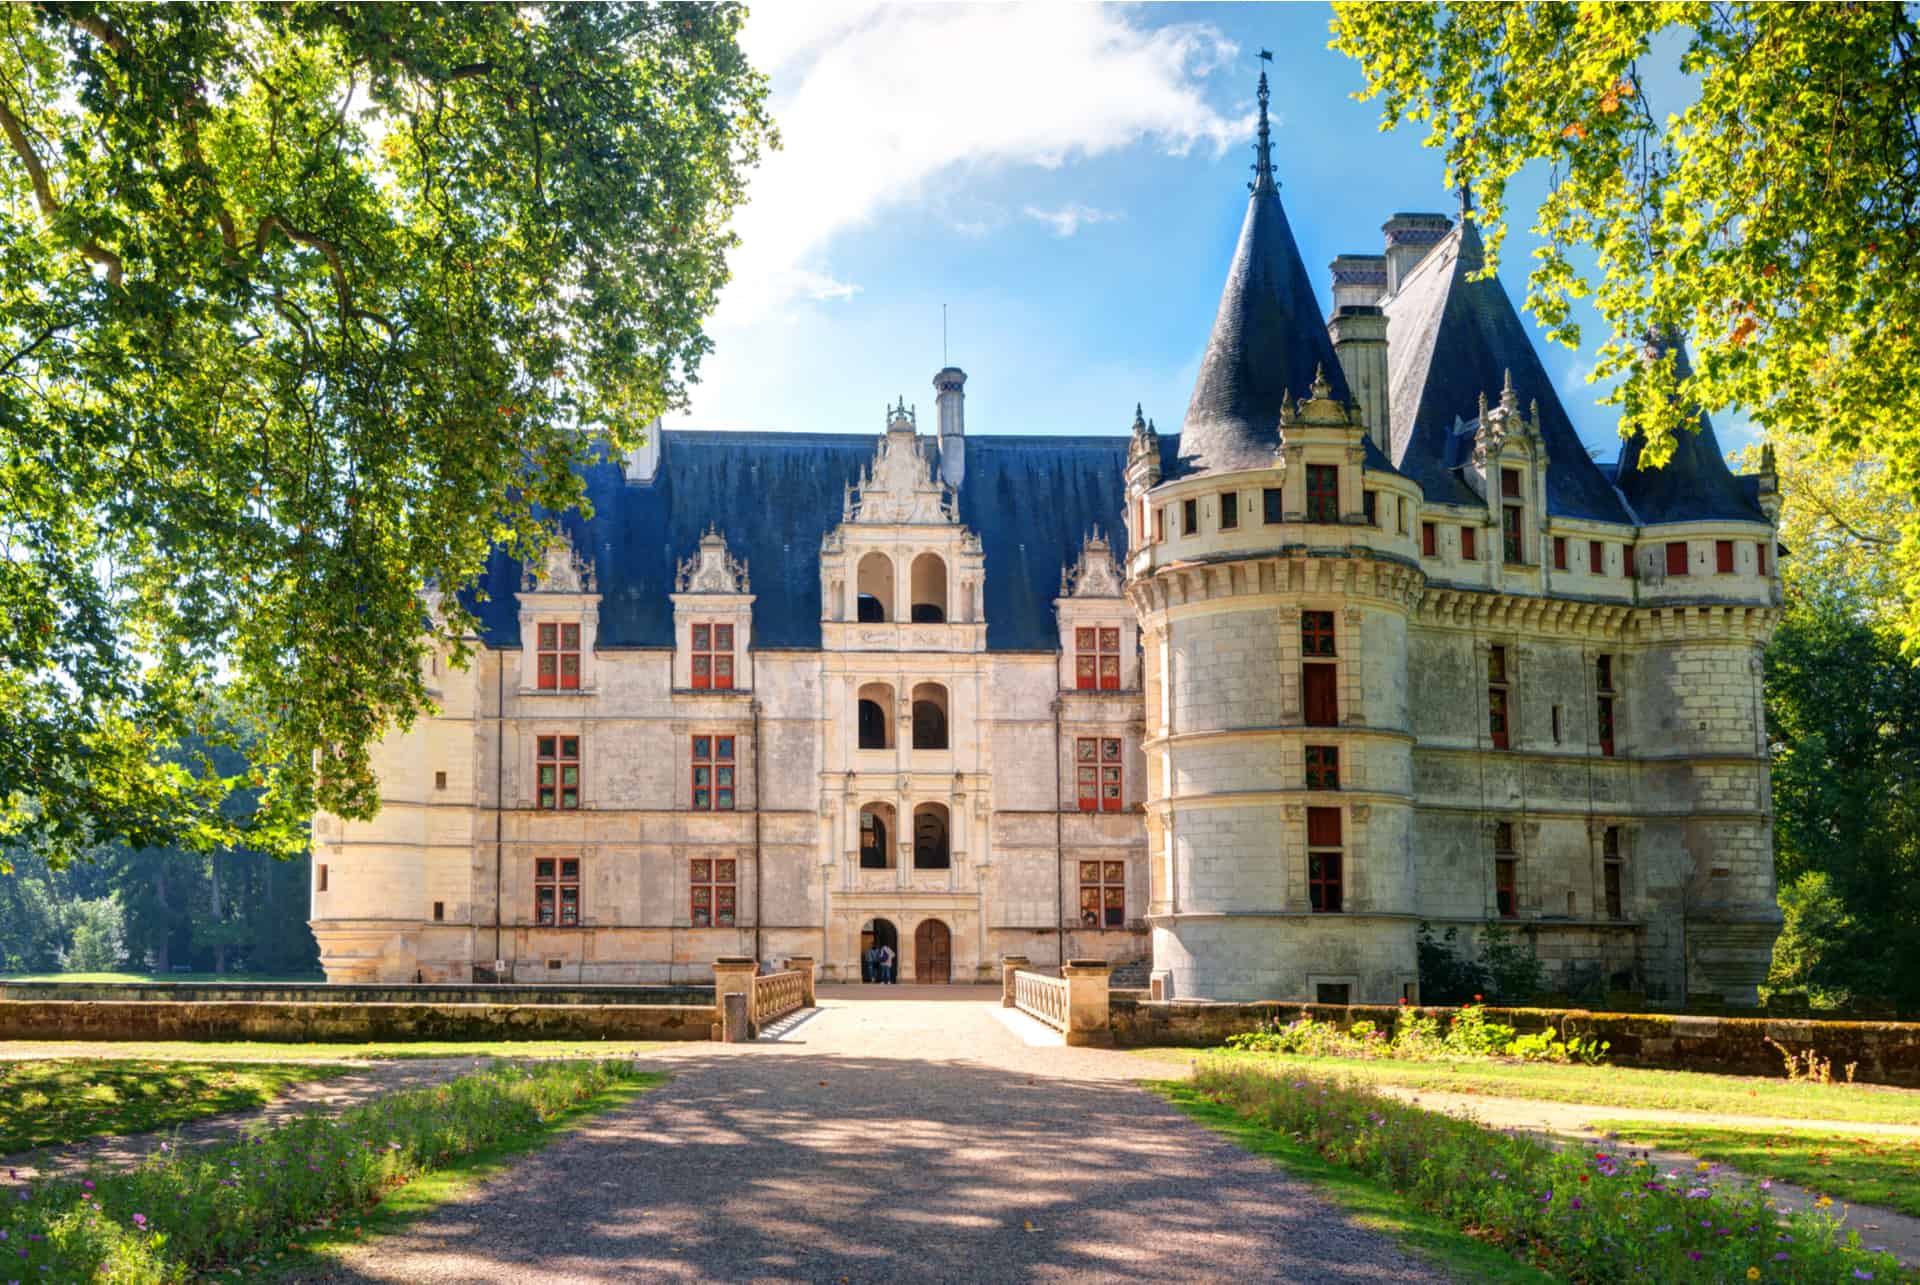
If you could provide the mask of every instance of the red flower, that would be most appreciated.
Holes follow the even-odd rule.
[[[1480,994],[1475,994],[1473,998],[1476,1003],[1483,1001],[1483,996]]]

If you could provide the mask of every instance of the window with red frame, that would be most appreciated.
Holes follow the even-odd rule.
[[[1365,490],[1363,494],[1363,516],[1367,525],[1371,527],[1378,527],[1377,510],[1377,493],[1372,490]]]
[[[1118,690],[1120,686],[1120,629],[1116,626],[1076,627],[1075,635],[1076,690]]]
[[[580,862],[576,859],[537,859],[535,863],[535,921],[538,926],[577,926],[580,921]]]
[[[1502,517],[1502,540],[1503,558],[1506,563],[1515,564],[1523,562],[1522,507],[1512,504],[1503,506]]]
[[[707,624],[694,624],[691,629],[692,688],[728,690],[734,687],[734,626],[728,622]]]
[[[1624,918],[1623,893],[1623,862],[1619,839],[1619,827],[1608,826],[1603,833],[1603,856],[1604,898],[1608,919],[1619,920]]]
[[[1502,468],[1501,473],[1501,495],[1506,498],[1517,499],[1521,498],[1521,477],[1520,470],[1513,468]]]
[[[736,925],[737,885],[737,864],[732,859],[692,859],[690,876],[691,923],[693,927],[731,927]]]
[[[1755,546],[1756,558],[1756,573],[1763,576],[1768,575],[1767,546],[1766,542],[1757,542]]]
[[[1611,656],[1603,655],[1596,658],[1597,717],[1597,732],[1602,755],[1612,757],[1615,752],[1613,665]]]
[[[1500,821],[1495,826],[1495,876],[1497,913],[1504,918],[1513,918],[1518,916],[1517,887],[1517,857],[1514,847],[1512,822]]]
[[[1688,544],[1682,540],[1665,544],[1665,567],[1667,576],[1681,576],[1688,574]]]
[[[1343,866],[1341,812],[1339,808],[1308,808],[1308,883],[1311,909],[1319,913],[1335,913],[1341,911],[1343,902]]]
[[[692,809],[699,811],[735,810],[735,737],[728,735],[696,735],[691,738]]]
[[[1238,494],[1234,492],[1221,493],[1219,498],[1220,510],[1220,530],[1238,529]]]
[[[1125,863],[1118,861],[1084,861],[1079,863],[1081,927],[1102,930],[1124,928],[1126,922],[1125,901]]]
[[[1283,491],[1279,488],[1264,488],[1262,494],[1262,522],[1269,525],[1282,523],[1284,517],[1283,506]]]
[[[1078,808],[1084,812],[1120,812],[1123,804],[1123,745],[1120,738],[1087,737],[1076,740],[1076,771]]]
[[[1730,540],[1718,540],[1716,544],[1716,573],[1721,574],[1731,574],[1735,571],[1734,542]]]
[[[1303,657],[1330,658],[1336,656],[1334,612],[1329,611],[1302,611],[1301,616],[1301,646]]]
[[[1337,523],[1340,519],[1338,489],[1339,468],[1334,465],[1307,465],[1307,506],[1306,521],[1316,523]]]
[[[1475,528],[1468,526],[1462,526],[1460,530],[1460,544],[1462,561],[1477,561],[1477,534]]]
[[[537,763],[537,808],[544,810],[573,810],[579,808],[580,786],[580,738],[576,736],[556,735],[543,735],[536,738]]]
[[[1605,563],[1604,544],[1596,540],[1589,540],[1589,569],[1591,574],[1599,575],[1604,573]]]
[[[1308,745],[1305,749],[1305,774],[1306,788],[1314,790],[1338,790],[1340,786],[1339,763],[1339,751],[1337,747]]]
[[[1494,748],[1506,750],[1510,744],[1509,710],[1508,706],[1509,686],[1506,647],[1497,645],[1488,648],[1488,688],[1489,732]]]
[[[542,690],[577,690],[580,685],[580,626],[576,623],[542,622],[537,625],[537,689]]]
[[[1422,522],[1421,527],[1422,555],[1429,558],[1437,557],[1437,528],[1434,522]]]
[[[1152,538],[1155,543],[1163,542],[1165,538],[1165,509],[1157,508],[1153,510],[1152,521]]]
[[[1302,665],[1303,721],[1310,726],[1336,726],[1339,722],[1336,677],[1336,666],[1328,663],[1308,663]]]
[[[1556,536],[1553,539],[1553,565],[1556,570],[1564,571],[1568,569],[1568,559],[1566,537]]]

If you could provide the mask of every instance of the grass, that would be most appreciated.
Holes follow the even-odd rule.
[[[1619,1133],[1622,1140],[1712,1161],[1757,1178],[1777,1179],[1853,1204],[1879,1206],[1920,1218],[1920,1138],[1824,1131],[1714,1127],[1622,1120],[1595,1122],[1595,1128]]]
[[[92,1169],[86,1178],[53,1177],[36,1180],[20,1191],[19,1201],[0,1201],[0,1231],[25,1261],[12,1265],[23,1279],[146,1281],[197,1279],[225,1271],[252,1277],[283,1262],[290,1248],[338,1230],[344,1238],[382,1203],[431,1176],[497,1162],[544,1142],[573,1120],[661,1082],[665,1077],[638,1073],[630,1063],[607,1061],[493,1067],[436,1087],[401,1091],[333,1116],[312,1114],[273,1125],[232,1143],[155,1153],[133,1169]],[[423,1196],[397,1202],[394,1210],[421,1209],[437,1188],[429,1186]]]
[[[1392,1237],[1402,1247],[1437,1266],[1454,1279],[1502,1285],[1537,1285],[1555,1278],[1477,1240],[1419,1207],[1413,1200],[1380,1183],[1323,1159],[1318,1153],[1286,1136],[1243,1119],[1230,1107],[1208,1099],[1184,1082],[1157,1082],[1149,1085],[1184,1113],[1252,1153],[1266,1157],[1309,1183],[1323,1196],[1346,1211],[1354,1223]]]
[[[108,1060],[90,1058],[0,1062],[0,1155],[107,1134],[130,1134],[170,1128],[192,1120],[261,1107],[295,1084],[340,1075],[350,1068],[340,1066],[161,1060],[156,1059]]]
[[[371,1208],[298,1236],[275,1259],[271,1269],[259,1272],[254,1279],[286,1282],[329,1277],[340,1255],[371,1238],[398,1233],[510,1167],[520,1157],[543,1148],[562,1134],[579,1128],[589,1117],[619,1105],[665,1082],[666,1075],[650,1073],[609,1088],[599,1097],[574,1105],[549,1120],[544,1133],[482,1149],[454,1159],[396,1189]]]
[[[252,983],[321,983],[326,980],[323,974],[280,975],[233,973],[226,974],[206,973],[181,973],[153,974],[129,972],[74,972],[13,975],[0,975],[0,982],[146,983],[173,982],[201,984]]]
[[[473,1057],[592,1059],[633,1056],[661,1047],[659,1042],[619,1040],[506,1040],[498,1041],[381,1041],[358,1043],[219,1041],[0,1041],[0,1065],[11,1059],[84,1056],[104,1060],[133,1059],[161,1061],[261,1061],[330,1064],[365,1061]]]
[[[1469,1094],[1638,1109],[1654,1108],[1749,1116],[1775,1116],[1809,1120],[1920,1125],[1920,1091],[1861,1085],[1836,1085],[1639,1068],[1489,1061],[1422,1062],[1230,1052],[1215,1048],[1140,1050],[1159,1059],[1223,1058],[1237,1064],[1342,1076],[1369,1083],[1398,1085],[1423,1091]]]

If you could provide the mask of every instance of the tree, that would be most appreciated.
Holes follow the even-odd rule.
[[[1880,489],[1910,500],[1882,555],[1900,595],[1897,621],[1910,649],[1920,646],[1920,522],[1909,503],[1920,485],[1920,203],[1920,63],[1913,7],[1901,4],[1335,4],[1333,47],[1358,59],[1387,129],[1406,121],[1428,126],[1427,144],[1444,150],[1450,184],[1471,190],[1493,271],[1505,230],[1507,183],[1531,163],[1548,167],[1551,187],[1532,228],[1541,240],[1526,302],[1560,342],[1581,344],[1570,301],[1589,296],[1610,331],[1599,348],[1595,379],[1626,376],[1608,399],[1622,407],[1621,433],[1645,432],[1649,464],[1666,460],[1676,433],[1696,426],[1698,409],[1739,408],[1766,426],[1775,441],[1803,438],[1828,461],[1874,460]],[[1694,372],[1682,379],[1670,356],[1648,358],[1644,336],[1690,334]],[[1684,88],[1657,102],[1650,85],[1676,81]]]
[[[738,49],[739,6],[41,3],[0,7],[0,692],[0,835],[23,835],[60,863],[110,838],[138,847],[300,849],[314,807],[364,819],[378,806],[368,746],[427,709],[424,657],[437,644],[464,663],[473,584],[494,547],[528,555],[543,538],[542,515],[580,504],[579,468],[602,446],[630,448],[654,415],[681,402],[710,343],[700,328],[726,278],[729,218],[770,132],[762,82]],[[167,753],[193,734],[213,744],[252,740],[247,778],[223,776],[206,755]],[[222,807],[239,786],[257,787],[257,806],[237,814]]]
[[[77,973],[95,973],[116,971],[126,960],[124,913],[117,898],[109,897],[74,904],[69,908],[68,917],[71,928],[71,945],[59,955],[62,971]]]

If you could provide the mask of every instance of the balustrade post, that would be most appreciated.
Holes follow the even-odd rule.
[[[1071,1046],[1112,1046],[1114,1042],[1109,1021],[1109,984],[1111,965],[1108,961],[1096,959],[1069,960],[1062,968],[1062,974],[1067,983],[1067,1015],[1065,1042]]]
[[[815,988],[815,971],[814,960],[811,955],[795,955],[788,958],[788,969],[802,973],[804,979],[803,986],[803,1007],[810,1008],[816,1007]]]
[[[1016,973],[1021,969],[1029,966],[1030,960],[1026,955],[1003,955],[1002,960],[1003,992],[1002,1007],[1007,1008],[1017,1008],[1016,995]]]
[[[713,1034],[715,1040],[727,1042],[743,1042],[753,1037],[752,1001],[752,985],[757,963],[751,956],[722,956],[715,959],[714,967],[716,1008],[720,1020],[715,1023]],[[743,995],[745,1017],[737,1029],[729,1022],[727,996]]]

